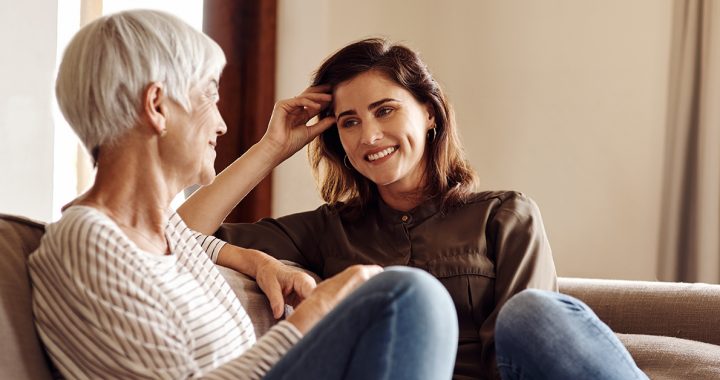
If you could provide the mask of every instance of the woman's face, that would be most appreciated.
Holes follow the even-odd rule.
[[[168,148],[171,152],[173,161],[178,170],[178,176],[187,178],[190,183],[186,186],[194,184],[205,185],[211,183],[215,176],[214,162],[216,155],[215,148],[217,144],[217,138],[225,133],[227,129],[218,109],[217,104],[219,98],[217,78],[212,78],[198,84],[190,92],[191,111],[187,113],[179,104],[174,103],[173,111],[168,119]]]
[[[397,194],[416,191],[423,186],[424,172],[426,165],[424,158],[427,132],[434,124],[434,119],[430,111],[430,107],[417,101],[411,93],[379,71],[371,70],[339,84],[334,90],[333,98],[340,140],[352,166],[365,177],[374,182],[381,193],[389,191]]]

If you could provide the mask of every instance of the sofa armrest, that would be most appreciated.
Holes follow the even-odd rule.
[[[720,285],[714,285],[698,283],[682,283],[612,280],[565,278],[559,278],[560,292],[579,298],[594,310],[598,317],[617,333],[667,336],[720,345]]]

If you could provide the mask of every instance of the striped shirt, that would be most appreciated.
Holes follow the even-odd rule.
[[[170,218],[165,231],[171,254],[162,256],[140,250],[111,219],[96,209],[85,206],[74,206],[67,209],[59,221],[49,225],[39,247],[29,258],[29,268],[33,286],[33,308],[37,330],[54,363],[66,378],[151,378],[156,379],[207,378],[260,379],[302,336],[291,323],[282,321],[257,340],[250,319],[239,301],[213,264],[224,242],[190,230],[175,212]]]

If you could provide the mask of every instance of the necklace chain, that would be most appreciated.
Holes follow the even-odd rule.
[[[89,201],[84,202],[93,204],[95,208],[99,208],[103,209],[105,214],[111,218],[118,226],[126,228],[135,232],[139,236],[154,247],[159,249],[161,252],[165,253],[169,252],[169,244],[166,237],[164,233],[162,234],[162,238],[165,244],[161,245],[159,244],[147,235],[140,230],[139,228],[131,226],[121,221],[113,212],[106,208],[95,202]]]

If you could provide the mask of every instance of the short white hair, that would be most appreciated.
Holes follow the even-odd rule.
[[[105,144],[112,144],[114,140],[136,124],[143,105],[142,95],[147,86],[154,82],[163,82],[167,95],[181,105],[185,110],[190,111],[189,93],[191,88],[211,76],[218,78],[226,62],[221,48],[209,37],[172,15],[158,11],[144,10],[132,10],[106,16],[94,21],[81,29],[73,38],[65,50],[56,81],[56,94],[60,110],[89,152],[95,156],[96,149]]]

